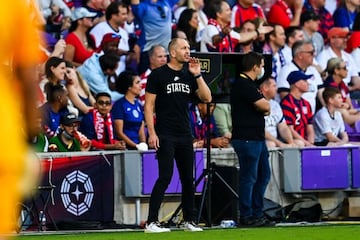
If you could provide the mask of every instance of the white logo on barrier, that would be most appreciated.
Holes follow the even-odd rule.
[[[90,177],[86,174],[78,170],[76,170],[67,175],[64,179],[62,183],[60,192],[61,196],[62,202],[67,211],[76,216],[79,216],[88,211],[91,206],[94,195],[94,190],[91,181]]]

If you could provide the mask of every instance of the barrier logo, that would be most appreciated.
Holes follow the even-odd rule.
[[[86,174],[78,170],[75,170],[69,174],[63,179],[60,192],[63,205],[67,211],[76,216],[80,216],[89,210],[91,206],[93,199],[94,195],[94,191],[92,183],[90,177]]]

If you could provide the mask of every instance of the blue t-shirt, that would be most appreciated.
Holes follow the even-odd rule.
[[[160,0],[154,3],[149,0],[145,0],[135,5],[131,5],[133,14],[138,22],[139,26],[141,30],[141,34],[138,43],[143,51],[148,51],[154,45],[161,45],[166,47],[171,39],[172,23],[172,9],[174,5],[179,1],[177,0]]]
[[[57,113],[52,111],[52,110],[49,103],[47,102],[40,107],[40,111],[42,114],[42,123],[43,127],[47,128],[54,133],[58,133],[59,128],[60,124],[60,120],[62,116],[68,113],[69,113],[67,107],[64,108],[60,110]]]
[[[139,130],[144,119],[144,116],[142,107],[137,99],[135,100],[135,104],[130,103],[125,97],[123,97],[114,103],[111,114],[114,121],[119,119],[124,121],[123,122],[123,130],[124,134],[137,144],[137,143],[141,142],[139,140]]]
[[[337,27],[347,27],[351,30],[352,30],[354,21],[357,13],[356,11],[352,12],[348,11],[345,7],[340,7],[336,9],[333,15],[334,22],[334,26]]]

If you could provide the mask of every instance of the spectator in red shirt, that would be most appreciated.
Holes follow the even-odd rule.
[[[286,28],[290,26],[298,26],[300,23],[300,18],[302,10],[303,4],[303,0],[277,0],[272,6],[268,14],[268,22],[272,24],[278,24]]]
[[[70,29],[69,28],[70,33],[65,40],[67,44],[65,50],[64,55],[64,59],[69,62],[75,67],[79,66],[87,59],[92,55],[95,49],[95,42],[94,38],[90,35],[88,31],[93,25],[92,18],[96,16],[96,13],[91,13],[85,8],[81,7],[74,10],[72,17],[72,23]]]
[[[238,0],[236,4],[232,7],[231,27],[240,27],[244,22],[248,20],[252,20],[256,18],[261,18],[266,21],[266,18],[264,13],[260,5],[254,3],[254,0]]]
[[[96,95],[95,100],[96,98],[95,108],[89,111],[83,118],[80,125],[80,130],[85,136],[91,140],[91,144],[94,148],[98,149],[113,150],[125,150],[125,142],[116,140],[114,135],[112,119],[111,114],[112,104],[111,95],[105,92],[101,92]]]

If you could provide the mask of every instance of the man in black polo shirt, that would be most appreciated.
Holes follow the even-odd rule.
[[[254,52],[249,52],[243,56],[241,63],[243,71],[233,84],[231,91],[230,99],[232,114],[232,122],[233,126],[232,135],[232,144],[238,157],[240,166],[239,187],[240,226],[260,226],[269,225],[270,223],[265,217],[262,211],[264,194],[268,183],[270,179],[270,169],[268,159],[268,152],[265,140],[265,127],[264,116],[270,114],[270,104],[259,91],[258,87],[255,82],[255,80],[262,78],[264,74],[264,59],[262,55]]]

